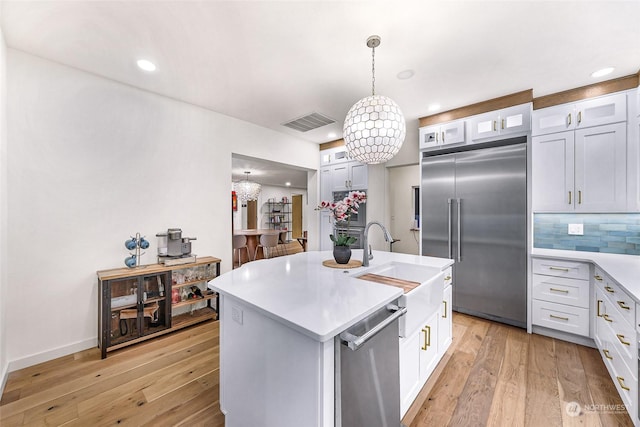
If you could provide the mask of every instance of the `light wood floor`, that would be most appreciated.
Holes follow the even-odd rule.
[[[404,424],[411,427],[434,426],[537,426],[544,427],[567,426],[633,426],[630,418],[623,408],[621,400],[597,350],[538,335],[528,334],[524,330],[457,313],[453,313],[453,343],[403,420]],[[577,402],[583,408],[578,416],[570,417],[565,409],[569,402]]]
[[[455,313],[454,318],[454,342],[403,421],[408,426],[563,426],[633,426],[625,411],[590,410],[589,405],[622,405],[617,393],[596,350],[536,335],[529,335],[523,330]],[[210,322],[109,354],[103,361],[95,348],[11,373],[0,403],[0,426],[5,427],[19,425],[58,425],[81,426],[123,425],[144,426],[224,426],[224,417],[219,411],[219,371],[218,322]],[[584,408],[579,416],[570,418],[564,408],[568,402],[577,402]]]

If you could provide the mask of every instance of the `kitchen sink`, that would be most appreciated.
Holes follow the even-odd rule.
[[[398,262],[391,262],[367,270],[355,277],[363,280],[367,280],[391,286],[403,288],[404,294],[398,299],[398,304],[407,308],[407,314],[401,317],[399,322],[400,336],[403,337],[415,330],[428,315],[438,310],[443,301],[444,285],[444,272],[437,268],[428,266]]]

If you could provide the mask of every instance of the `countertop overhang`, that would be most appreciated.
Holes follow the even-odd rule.
[[[251,262],[224,274],[209,282],[209,288],[223,295],[232,297],[270,317],[318,341],[324,342],[371,314],[377,309],[399,298],[404,293],[400,288],[358,279],[354,277],[366,271],[394,261],[434,267],[442,271],[454,263],[451,259],[377,251],[373,251],[374,258],[370,262],[370,266],[350,269],[337,269],[323,266],[322,261],[332,259],[332,251],[317,252],[313,251]],[[362,259],[362,250],[352,250],[352,259]]]

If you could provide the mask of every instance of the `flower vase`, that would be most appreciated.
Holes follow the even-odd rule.
[[[349,262],[351,255],[351,250],[349,246],[334,246],[333,252],[333,256],[337,264],[346,264]]]

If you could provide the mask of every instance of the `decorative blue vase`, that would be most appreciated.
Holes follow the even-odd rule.
[[[333,256],[337,264],[346,264],[349,262],[351,255],[351,250],[349,246],[334,246],[333,252]]]

